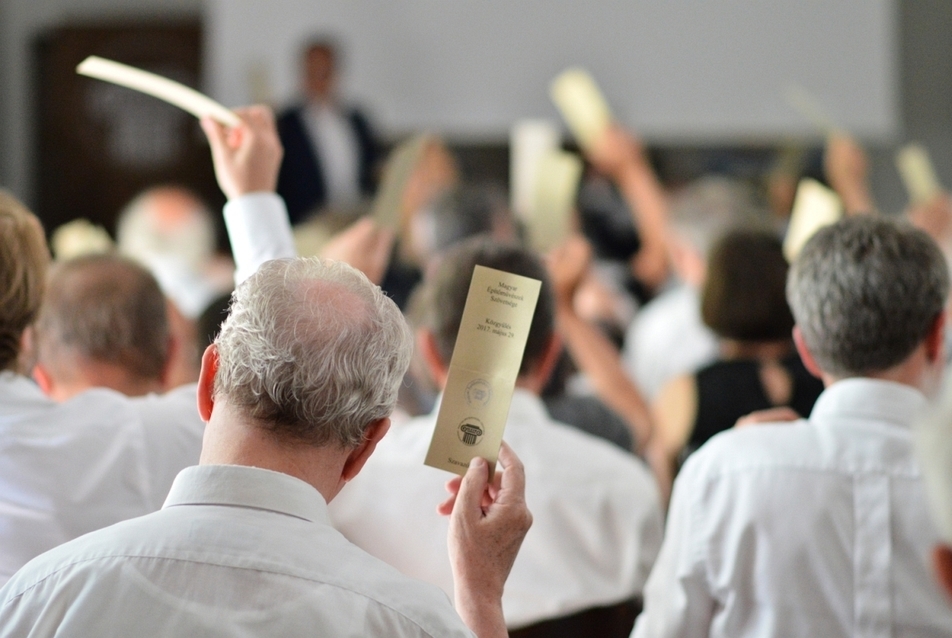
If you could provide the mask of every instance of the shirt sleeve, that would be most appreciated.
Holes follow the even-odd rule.
[[[231,200],[224,206],[224,218],[236,265],[235,282],[238,285],[253,274],[262,263],[273,259],[295,257],[296,253],[287,212],[284,202],[277,194],[268,192],[261,192],[244,195]]]
[[[638,618],[631,638],[703,638],[708,636],[715,602],[709,589],[704,555],[696,535],[698,529],[695,518],[698,514],[696,498],[701,488],[688,468],[689,460],[675,482],[665,535],[658,558],[647,581],[644,592],[644,609]]]

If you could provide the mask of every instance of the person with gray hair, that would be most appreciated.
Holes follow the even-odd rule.
[[[687,460],[675,483],[664,544],[646,588],[645,609],[635,628],[634,637],[695,636],[932,636],[952,634],[952,612],[933,582],[925,559],[939,537],[928,515],[924,486],[913,449],[911,425],[940,378],[943,367],[944,308],[949,292],[949,278],[941,252],[928,236],[910,226],[876,216],[850,218],[821,230],[809,241],[789,271],[786,293],[795,319],[794,340],[806,367],[826,385],[808,420],[741,427],[717,435]]]
[[[109,387],[128,396],[140,396],[169,389],[166,384],[173,342],[170,331],[165,298],[155,279],[147,270],[130,260],[114,255],[84,256],[56,264],[51,269],[39,315],[33,331],[36,360],[32,376],[46,395],[63,402],[90,387]]]
[[[343,263],[286,257],[265,262],[236,289],[228,318],[215,342],[205,350],[197,390],[198,415],[206,423],[199,464],[180,471],[161,510],[93,532],[39,556],[24,567],[0,591],[0,636],[128,635],[435,636],[506,636],[501,603],[503,586],[531,519],[524,500],[524,474],[520,460],[504,445],[492,489],[488,462],[475,458],[464,475],[446,486],[451,496],[437,508],[449,518],[448,549],[454,575],[456,611],[439,589],[414,581],[351,544],[330,526],[326,506],[359,472],[387,430],[412,347],[411,333],[396,304],[357,270]],[[239,136],[203,119],[214,155],[241,160],[242,134],[275,138],[271,117],[249,113],[257,122]],[[283,214],[265,234],[291,235]],[[270,193],[256,193],[255,198],[273,199]]]

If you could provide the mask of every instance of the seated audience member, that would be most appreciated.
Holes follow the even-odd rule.
[[[159,509],[177,472],[199,459],[203,427],[195,406],[195,385],[184,386],[166,394],[131,398],[106,390],[90,389],[61,404],[47,398],[33,382],[19,373],[18,360],[26,328],[36,317],[42,297],[49,259],[43,231],[37,219],[13,197],[3,192],[0,197],[0,373],[0,528],[0,583],[38,554],[87,532]],[[284,208],[276,194],[258,191],[272,191],[281,153],[269,111],[255,108],[239,111],[244,122],[233,131],[234,150],[213,153],[219,180],[229,200],[225,212],[241,280],[269,258],[294,254]]]
[[[87,389],[94,387],[110,388],[128,396],[138,396],[165,391],[173,344],[166,313],[166,300],[153,276],[141,266],[119,256],[102,255],[78,258],[54,264],[46,286],[45,294],[33,332],[37,361],[32,375],[44,393],[58,401],[64,401]]]
[[[234,266],[229,259],[216,255],[216,230],[212,215],[201,200],[185,188],[174,186],[161,186],[148,189],[137,196],[123,209],[117,222],[117,245],[119,252],[148,268],[172,303],[169,310],[170,329],[179,347],[173,354],[168,373],[169,381],[173,386],[197,381],[200,352],[193,349],[196,338],[196,320],[211,301],[221,294],[232,291]]]
[[[103,529],[61,546],[28,563],[0,592],[0,635],[200,635],[451,636],[471,635],[441,591],[410,579],[347,542],[329,523],[326,504],[358,473],[388,429],[390,413],[410,357],[413,336],[395,304],[359,272],[343,263],[310,259],[268,261],[236,291],[231,312],[214,344],[206,350],[198,387],[198,411],[207,423],[200,464],[179,473],[161,511]],[[488,464],[476,459],[441,509],[451,515],[449,544],[455,578],[457,610],[479,636],[505,636],[500,600],[506,576],[531,520],[523,499],[523,474],[518,459],[504,447],[501,486],[490,498]]]
[[[939,538],[929,517],[923,482],[913,450],[911,423],[942,375],[944,314],[950,279],[939,248],[922,232],[886,219],[861,215],[822,229],[808,242],[790,270],[786,292],[796,323],[793,337],[804,364],[827,385],[807,420],[734,429],[718,435],[688,459],[675,483],[664,544],[645,591],[645,608],[632,635],[638,638],[673,636],[844,636],[866,635],[933,636],[952,634],[952,611],[934,584],[925,559]]]
[[[434,379],[443,387],[474,268],[477,264],[538,279],[543,282],[506,426],[505,440],[523,455],[527,480],[526,500],[535,520],[506,585],[503,600],[507,626],[515,628],[595,607],[623,604],[639,596],[661,539],[661,515],[655,482],[640,461],[609,443],[552,420],[538,396],[561,349],[554,334],[552,289],[542,263],[527,250],[478,237],[459,244],[444,256],[425,285],[428,304],[417,341]],[[392,429],[362,472],[331,505],[331,521],[354,543],[408,575],[434,584],[452,594],[453,582],[445,544],[446,526],[430,505],[449,475],[423,464],[438,413],[434,412]]]
[[[789,405],[800,416],[808,416],[823,387],[822,382],[808,372],[795,351],[791,335],[794,321],[785,297],[785,289],[788,267],[779,239],[767,231],[737,230],[726,234],[712,249],[707,266],[707,275],[701,293],[701,313],[705,324],[720,338],[720,358],[691,375],[675,378],[664,387],[655,403],[655,443],[660,445],[673,468],[680,453],[696,450],[714,435],[733,426],[738,419],[752,412]]]
[[[751,194],[742,185],[720,177],[706,177],[674,195],[671,205],[670,231],[667,240],[672,267],[678,280],[641,309],[627,330],[623,351],[625,366],[648,401],[653,402],[667,382],[680,375],[689,374],[718,357],[717,336],[703,324],[700,309],[700,290],[705,279],[705,265],[710,247],[731,228],[741,225],[755,214]]]
[[[117,246],[120,253],[144,265],[157,279],[163,291],[189,320],[195,320],[212,300],[224,292],[230,292],[233,285],[233,263],[216,255],[216,231],[212,214],[201,200],[184,188],[176,186],[161,186],[146,190],[134,198],[120,213],[117,223]]]

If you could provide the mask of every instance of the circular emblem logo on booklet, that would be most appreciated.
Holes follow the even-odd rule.
[[[458,429],[458,435],[460,440],[464,445],[471,446],[475,446],[481,439],[485,431],[483,424],[477,419],[469,417],[461,422]]]
[[[492,386],[488,381],[481,379],[472,380],[466,387],[465,396],[467,403],[471,406],[485,407],[490,401],[492,397]]]

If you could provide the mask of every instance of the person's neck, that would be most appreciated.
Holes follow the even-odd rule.
[[[346,452],[331,445],[318,447],[304,443],[284,440],[278,435],[255,423],[220,399],[216,404],[205,429],[200,465],[238,465],[261,468],[283,473],[299,479],[311,485],[329,502],[340,489],[342,469],[347,456]]]
[[[867,372],[860,377],[897,383],[909,386],[920,391],[928,396],[932,396],[938,389],[941,381],[943,368],[941,364],[929,360],[922,346],[901,363],[886,370]],[[823,378],[824,384],[828,386],[836,382],[850,377],[850,375],[837,376],[824,373]]]

